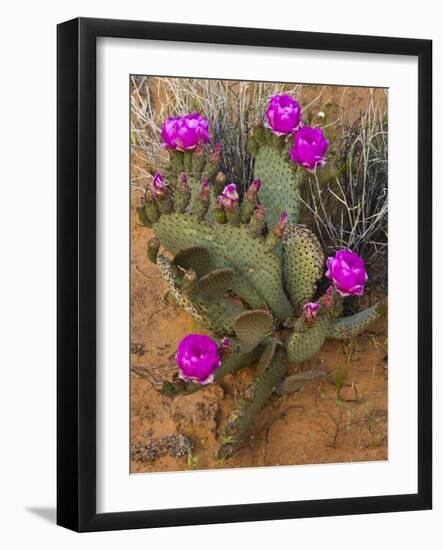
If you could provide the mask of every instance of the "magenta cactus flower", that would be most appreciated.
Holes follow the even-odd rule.
[[[238,205],[239,197],[236,187],[235,183],[229,183],[224,189],[221,196],[221,201],[224,208],[233,208]]]
[[[343,296],[347,296],[362,295],[368,278],[363,259],[357,254],[349,250],[341,250],[336,253],[334,257],[329,257],[326,262],[327,268],[326,276],[333,281],[334,286],[339,293]]]
[[[295,132],[299,127],[301,120],[301,109],[299,103],[291,97],[287,95],[276,95],[272,97],[267,109],[266,114],[269,126],[275,135],[286,135]]]
[[[179,377],[187,382],[191,380],[200,384],[207,384],[213,381],[215,370],[220,367],[221,363],[219,348],[216,342],[206,335],[193,334],[189,334],[180,341],[175,358],[180,370]]]
[[[315,322],[319,308],[319,304],[315,302],[308,302],[310,303],[306,303],[303,307],[303,316],[305,320],[308,324]]]
[[[290,151],[290,155],[293,161],[309,170],[313,170],[317,166],[323,167],[325,163],[325,154],[329,146],[329,142],[324,136],[323,130],[319,128],[313,128],[308,126],[304,126],[294,135],[294,144]]]
[[[203,117],[198,113],[194,113],[179,117],[170,117],[164,124],[161,133],[163,141],[163,146],[169,149],[183,151],[190,151],[206,143],[210,140],[209,127],[209,123],[207,119]]]
[[[150,186],[150,191],[153,198],[160,198],[164,197],[167,192],[167,185],[164,176],[160,172],[156,172],[154,176]]]

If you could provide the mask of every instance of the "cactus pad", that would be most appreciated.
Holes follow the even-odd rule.
[[[359,334],[368,328],[371,323],[383,316],[384,301],[372,306],[353,315],[346,317],[332,320],[327,335],[329,338],[340,339],[349,339]]]
[[[283,255],[283,269],[287,290],[294,308],[298,308],[311,300],[315,292],[317,282],[323,274],[324,264],[324,257],[322,248],[317,238],[310,230],[303,226],[299,225],[287,225],[283,241],[284,252]]]
[[[234,280],[234,271],[229,268],[215,270],[203,276],[198,282],[198,289],[206,296],[212,298],[217,298],[221,297],[226,293],[228,289],[232,288]]]
[[[203,276],[210,271],[210,266],[211,260],[210,255],[207,249],[203,247],[196,246],[184,249],[178,252],[173,259],[174,264],[186,270],[193,269],[199,278]]]
[[[314,380],[322,378],[326,376],[325,370],[318,368],[314,368],[308,370],[299,372],[291,375],[282,380],[277,386],[275,391],[280,395],[291,393],[301,390],[306,384]]]
[[[168,286],[169,294],[177,305],[186,311],[198,322],[203,326],[221,335],[232,334],[234,321],[241,311],[237,305],[227,300],[212,300],[207,298],[199,293],[193,293],[190,297],[183,289],[181,279],[177,267],[164,256],[159,254],[157,258],[157,264]]]
[[[268,223],[268,227],[273,227],[278,223],[280,216],[283,211],[287,213],[289,223],[297,223],[299,212],[299,201],[298,192],[300,175],[295,166],[290,160],[288,153],[283,153],[277,148],[270,145],[264,145],[258,150],[255,161],[254,179],[260,179],[262,185],[258,194],[261,204],[266,208]]]
[[[235,272],[235,280],[234,291],[247,302],[253,296],[255,304],[266,303],[278,319],[283,321],[292,315],[292,307],[283,289],[280,262],[278,257],[267,250],[262,242],[251,237],[246,227],[235,227],[228,224],[209,225],[205,223],[199,223],[194,217],[177,214],[172,214],[160,218],[159,222],[153,225],[154,232],[164,246],[174,254],[183,249],[196,246],[206,248],[211,256],[210,270],[231,267]],[[242,289],[246,283],[248,287],[247,296],[243,295]]]
[[[247,352],[253,349],[269,334],[273,326],[273,318],[266,310],[252,310],[240,314],[235,320],[234,329],[239,341],[242,351]]]
[[[276,349],[279,344],[277,338],[273,338],[269,344],[268,344],[260,358],[260,359],[257,365],[257,374],[259,375],[265,371],[269,367],[272,360],[275,354]]]
[[[302,331],[295,330],[286,342],[286,348],[287,360],[290,362],[299,363],[308,359],[320,350],[323,345],[329,330],[330,322],[329,317],[318,318],[312,327],[306,327],[306,330]]]

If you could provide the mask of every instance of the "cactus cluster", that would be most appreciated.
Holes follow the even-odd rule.
[[[291,152],[291,134],[273,131],[272,127],[256,126],[249,137],[248,148],[255,161],[255,179],[240,198],[236,185],[229,184],[219,169],[221,146],[209,146],[209,137],[191,148],[169,147],[170,163],[167,179],[160,174],[156,174],[137,210],[140,222],[156,234],[147,244],[147,257],[156,264],[168,287],[168,298],[185,310],[220,342],[221,366],[215,369],[212,383],[216,383],[225,375],[248,365],[256,365],[256,377],[250,386],[244,391],[230,415],[220,437],[219,458],[229,458],[248,433],[256,416],[270,395],[288,393],[324,373],[320,371],[303,371],[284,378],[288,364],[301,363],[310,358],[322,348],[326,338],[346,339],[359,334],[384,313],[384,304],[377,304],[354,315],[342,317],[342,294],[332,285],[318,297],[317,286],[325,271],[325,257],[317,238],[309,228],[298,224],[300,208],[299,192],[301,185],[306,185],[306,168],[294,162]],[[204,386],[196,380],[182,379],[177,373],[171,381],[165,381],[161,391],[168,396],[193,393]]]

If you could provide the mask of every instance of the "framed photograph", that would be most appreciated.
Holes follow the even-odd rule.
[[[432,42],[427,40],[81,18],[58,25],[58,524],[76,532],[430,509],[432,505],[432,422],[431,160]]]

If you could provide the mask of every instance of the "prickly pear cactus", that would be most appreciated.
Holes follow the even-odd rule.
[[[271,395],[288,393],[321,376],[321,370],[301,371],[285,378],[287,364],[301,363],[313,357],[322,347],[327,338],[351,338],[365,330],[372,322],[385,314],[386,304],[377,304],[352,316],[341,318],[343,296],[362,294],[366,280],[363,260],[350,251],[341,251],[326,261],[319,241],[310,229],[298,224],[301,186],[307,184],[307,170],[322,166],[328,143],[321,130],[304,127],[300,131],[295,109],[293,129],[277,124],[268,107],[267,116],[272,128],[260,126],[254,129],[248,141],[248,147],[255,160],[255,178],[241,198],[236,185],[228,182],[219,169],[221,146],[210,148],[206,121],[199,115],[190,115],[165,123],[164,136],[171,155],[167,178],[159,173],[155,174],[137,211],[141,224],[153,229],[155,236],[148,241],[147,257],[156,264],[167,286],[169,300],[187,312],[219,340],[218,351],[209,345],[214,371],[198,375],[192,372],[192,365],[202,358],[190,349],[178,349],[176,358],[180,370],[172,380],[164,382],[162,392],[171,397],[192,393],[247,365],[256,365],[256,378],[239,398],[220,437],[219,459],[227,459],[247,436],[257,414]],[[323,295],[318,296],[317,283],[326,275],[332,283]],[[188,128],[190,139],[174,133],[175,124]],[[274,96],[272,106],[283,96]],[[303,131],[302,139],[297,140],[297,132]],[[192,139],[198,135],[200,140],[192,145]]]

